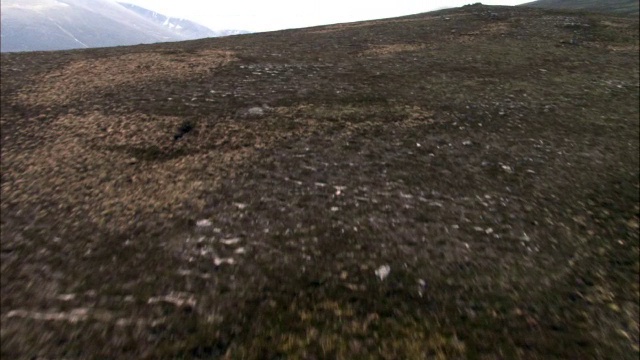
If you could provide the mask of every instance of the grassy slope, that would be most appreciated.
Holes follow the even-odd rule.
[[[578,14],[567,24],[566,15],[536,9],[473,6],[395,19],[170,44],[48,53],[2,54],[1,335],[2,358],[388,358],[604,358],[633,359],[638,357],[639,73],[637,19]],[[174,134],[188,122],[194,129],[175,142]],[[387,264],[391,273],[381,281],[374,272]],[[195,226],[202,218],[211,221],[210,227]]]
[[[638,16],[640,9],[638,0],[556,0],[539,0],[521,5],[524,6],[538,7],[552,9],[583,10],[601,12],[608,12],[621,14]]]

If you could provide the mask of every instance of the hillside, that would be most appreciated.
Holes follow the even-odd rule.
[[[637,0],[539,0],[523,4],[520,6],[537,7],[551,9],[580,10],[628,15],[635,16],[637,17],[640,13],[640,2]]]
[[[638,359],[639,351],[639,82],[638,19],[601,14],[569,13],[522,7],[494,7],[475,5],[406,17],[185,42],[69,51],[1,54],[0,354],[3,359],[65,358],[156,359],[384,359]]]

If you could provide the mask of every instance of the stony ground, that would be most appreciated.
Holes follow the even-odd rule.
[[[1,54],[1,356],[8,359],[168,358],[277,359],[457,359],[636,359],[639,354],[639,86],[638,19],[504,7],[469,6],[457,9],[393,19],[179,43],[48,53]]]

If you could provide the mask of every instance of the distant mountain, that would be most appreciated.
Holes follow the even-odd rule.
[[[111,0],[1,0],[1,44],[0,48],[2,52],[16,51],[57,50],[79,48],[100,47],[186,40],[184,36],[152,22]]]
[[[537,7],[555,9],[584,10],[598,12],[609,12],[621,14],[638,16],[640,13],[640,5],[638,0],[539,0],[523,4],[520,6]]]
[[[136,5],[125,3],[120,3],[122,6],[151,21],[183,36],[188,39],[194,39],[210,37],[215,37],[231,35],[244,34],[249,33],[248,31],[238,30],[227,30],[215,31],[187,19],[177,18],[170,17]]]
[[[1,0],[1,12],[0,51],[5,52],[72,49],[116,46],[175,41],[249,33],[241,30],[232,30],[214,31],[206,27],[185,19],[173,18],[134,5],[118,3],[114,0]]]

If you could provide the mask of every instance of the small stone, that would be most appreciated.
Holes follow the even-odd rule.
[[[375,270],[375,275],[380,278],[381,282],[382,281],[389,275],[391,269],[389,265],[384,265]]]
[[[59,295],[57,298],[62,301],[70,301],[74,299],[75,299],[75,294],[61,294],[63,295]]]
[[[214,264],[215,266],[219,266],[222,264],[226,263],[230,265],[231,265],[235,264],[235,260],[232,258],[220,258],[216,257],[215,259],[214,257]]]
[[[195,297],[189,294],[183,293],[172,293],[165,296],[161,296],[153,297],[149,298],[147,302],[149,304],[162,303],[167,303],[172,304],[177,307],[182,307],[191,308],[195,307],[196,303]]]
[[[468,146],[472,145],[472,142],[469,140],[465,140],[467,141],[463,141],[462,143],[464,146]]]
[[[258,117],[264,115],[264,110],[260,107],[253,107],[247,110],[247,115],[252,116]]]
[[[240,242],[240,238],[235,237],[237,238],[233,238],[225,239],[221,240],[220,242],[226,245],[234,245],[239,243]]]
[[[198,220],[196,224],[199,227],[208,227],[212,225],[212,222],[210,220],[206,219],[200,219],[202,220]]]

